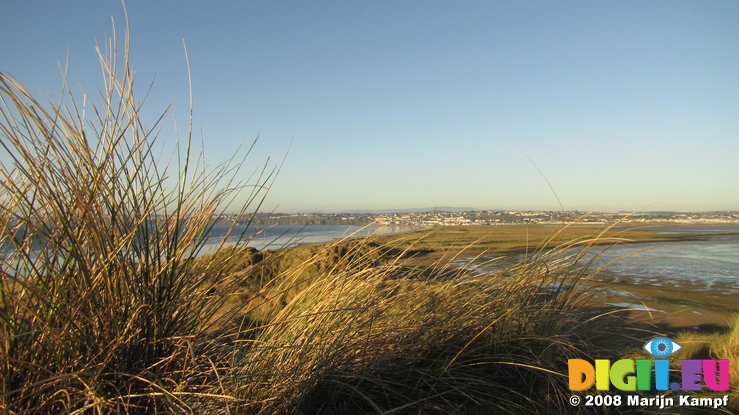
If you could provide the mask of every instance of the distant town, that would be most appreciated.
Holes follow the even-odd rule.
[[[432,209],[424,212],[372,213],[259,213],[253,218],[253,223],[259,225],[271,224],[278,225],[365,225],[369,224],[423,226],[505,225],[520,224],[583,224],[604,225],[616,222],[645,223],[706,224],[739,224],[739,211],[693,212],[670,212],[616,213],[573,211],[527,211],[505,210],[475,210],[453,211]]]

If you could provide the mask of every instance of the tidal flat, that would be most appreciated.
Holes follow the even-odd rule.
[[[610,310],[627,315],[634,321],[647,322],[669,333],[684,331],[714,332],[726,329],[733,314],[739,312],[739,276],[715,280],[679,278],[663,274],[669,270],[650,275],[650,267],[658,256],[633,259],[634,253],[644,256],[656,247],[690,242],[709,245],[718,234],[714,232],[702,232],[702,227],[660,226],[637,224],[605,229],[592,226],[513,225],[499,226],[454,226],[418,229],[400,233],[367,236],[363,233],[359,239],[373,246],[382,247],[383,251],[374,253],[374,261],[397,260],[405,267],[420,269],[445,269],[451,274],[463,269],[484,273],[507,267],[552,250],[563,250],[569,252],[588,250],[591,257],[603,257],[592,263],[587,277],[579,280],[578,285],[582,291],[587,293],[585,304]],[[305,260],[325,246],[335,242],[323,242],[276,250],[250,251],[244,254],[245,266],[263,262],[258,272],[276,275],[295,259]],[[729,227],[718,236],[738,235]],[[317,262],[316,269],[330,265]],[[697,262],[697,270],[707,262]],[[337,257],[327,259],[332,263],[338,261]],[[686,260],[682,257],[662,260]],[[338,248],[336,255],[341,255],[342,250]],[[583,261],[593,259],[586,256]]]
[[[734,226],[696,226],[627,224],[607,230],[591,226],[578,226],[560,227],[544,225],[481,226],[447,227],[415,231],[400,235],[389,235],[376,238],[378,242],[413,252],[407,263],[420,266],[450,262],[455,265],[483,272],[496,270],[549,250],[565,247],[570,252],[585,249],[590,251],[590,259],[597,256],[590,268],[599,270],[580,282],[583,290],[591,292],[589,304],[618,309],[637,321],[648,321],[669,332],[688,331],[720,331],[726,329],[733,315],[739,311],[739,275],[736,271],[736,263],[730,262],[722,269],[716,270],[716,262],[734,261],[731,251],[739,237]],[[709,260],[692,257],[694,253],[719,245],[725,247],[727,243],[729,248],[714,254]],[[700,274],[724,273],[713,279]],[[660,248],[666,247],[669,255],[661,255]]]

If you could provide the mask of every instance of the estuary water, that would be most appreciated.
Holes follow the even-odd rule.
[[[412,226],[381,226],[377,225],[363,226],[339,225],[307,225],[303,226],[287,225],[264,226],[236,227],[224,245],[232,245],[236,243],[240,234],[244,233],[244,243],[248,246],[261,250],[266,249],[277,249],[296,246],[302,244],[327,242],[349,237],[353,238],[374,235],[380,235],[404,232],[416,229]],[[211,253],[215,251],[228,230],[228,225],[215,225],[200,254]]]
[[[618,276],[631,276],[637,284],[640,279],[646,279],[654,285],[669,284],[669,280],[682,280],[705,283],[708,289],[718,285],[739,294],[739,235],[732,232],[739,232],[739,227],[725,227],[721,228],[711,227],[686,227],[679,230],[671,229],[664,230],[650,229],[662,233],[694,232],[712,234],[703,240],[619,245],[609,247],[598,260],[603,263],[628,255],[608,266],[606,273]]]
[[[721,287],[722,292],[739,294],[739,226],[735,225],[692,225],[688,226],[640,227],[639,230],[647,230],[662,233],[699,233],[708,235],[700,240],[626,244],[596,247],[592,251],[601,253],[594,263],[595,268],[613,261],[601,274],[629,278],[636,283],[647,283],[658,286],[679,282],[698,282],[707,289]],[[470,266],[482,272],[491,271],[503,264],[523,259],[523,255],[514,255],[507,261],[490,263],[491,256],[481,258]]]
[[[345,238],[349,238],[407,232],[418,228],[413,226],[391,225],[377,225],[361,226],[339,225],[266,225],[262,226],[236,226],[222,246],[234,246],[243,235],[241,246],[248,246],[261,250],[286,248],[308,243],[321,243]],[[218,249],[230,226],[225,224],[216,224],[210,231],[206,240],[198,255],[202,255],[212,253]],[[13,250],[12,245],[7,242],[0,247],[0,256],[8,256]],[[32,259],[37,256],[40,242],[34,242],[29,254]]]

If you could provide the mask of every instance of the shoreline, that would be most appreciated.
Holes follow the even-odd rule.
[[[441,260],[457,257],[462,252],[469,256],[486,255],[505,256],[552,249],[563,243],[573,241],[566,238],[559,238],[542,245],[543,239],[527,241],[529,244],[500,247],[492,245],[488,247],[481,247],[477,245],[478,241],[467,238],[461,241],[455,239],[447,248],[415,248],[410,250],[418,261],[417,265],[429,265]],[[595,242],[592,246],[602,246],[626,244],[657,243],[663,243],[708,240],[718,235],[739,235],[739,232],[703,233],[688,232],[684,233],[662,233],[651,231],[620,228],[604,235],[602,240]],[[408,244],[400,238],[408,237],[411,241],[413,236],[417,236],[419,241],[425,232],[429,234],[436,232],[443,234],[457,231],[461,229],[485,229],[491,236],[498,226],[476,226],[453,227],[444,227],[428,228],[394,234],[378,236],[367,236],[372,242],[393,244],[401,240],[404,244]],[[578,225],[580,226],[564,228],[579,231],[585,230],[587,232],[577,232],[579,237],[600,233],[603,229],[589,225]],[[555,225],[527,225],[511,226],[507,225],[499,229],[509,230],[514,229],[564,229]],[[583,242],[572,246],[585,246],[588,242]]]
[[[571,226],[566,228],[550,225],[493,226],[474,226],[423,228],[393,234],[361,236],[325,242],[307,243],[272,251],[285,252],[293,248],[317,246],[351,240],[363,239],[375,244],[382,245],[398,250],[405,250],[405,256],[402,260],[403,265],[415,268],[447,266],[453,266],[450,261],[484,255],[503,257],[526,253],[553,249],[570,240],[586,238],[571,247],[585,246],[591,242],[593,247],[621,244],[663,243],[708,240],[719,235],[737,235],[739,232],[694,233],[662,233],[634,229],[627,223],[628,228],[621,227],[605,234],[602,240],[593,243],[587,236],[597,236],[603,230],[589,225]],[[585,289],[593,288],[601,291],[593,296],[599,300],[591,304],[626,312],[632,320],[642,322],[646,319],[652,324],[670,332],[684,331],[715,332],[727,328],[729,319],[739,310],[732,301],[736,295],[718,287],[709,287],[702,281],[673,280],[671,284],[656,285],[643,282],[640,278],[610,275],[606,272],[602,272],[583,283]],[[530,239],[521,241],[512,236],[518,232],[526,233]],[[561,237],[547,240],[550,234],[562,233]],[[651,227],[665,227],[661,224],[645,224]]]

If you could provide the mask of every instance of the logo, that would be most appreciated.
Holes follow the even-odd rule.
[[[592,363],[583,359],[568,359],[569,387],[571,391],[582,391],[590,389],[594,386],[597,391],[608,391],[613,387],[621,391],[647,391],[651,390],[664,391],[670,390],[701,391],[705,387],[712,391],[729,391],[729,360],[725,359],[716,360],[708,359],[701,360],[693,359],[679,360],[679,381],[670,382],[670,360],[660,358],[673,355],[683,348],[680,344],[664,337],[656,337],[643,344],[644,351],[659,359],[622,359],[614,362],[604,359],[597,359]]]
[[[661,337],[656,337],[644,344],[643,349],[648,353],[654,356],[659,357],[665,357],[675,353],[681,349],[683,347],[676,342],[675,342],[667,338]]]

